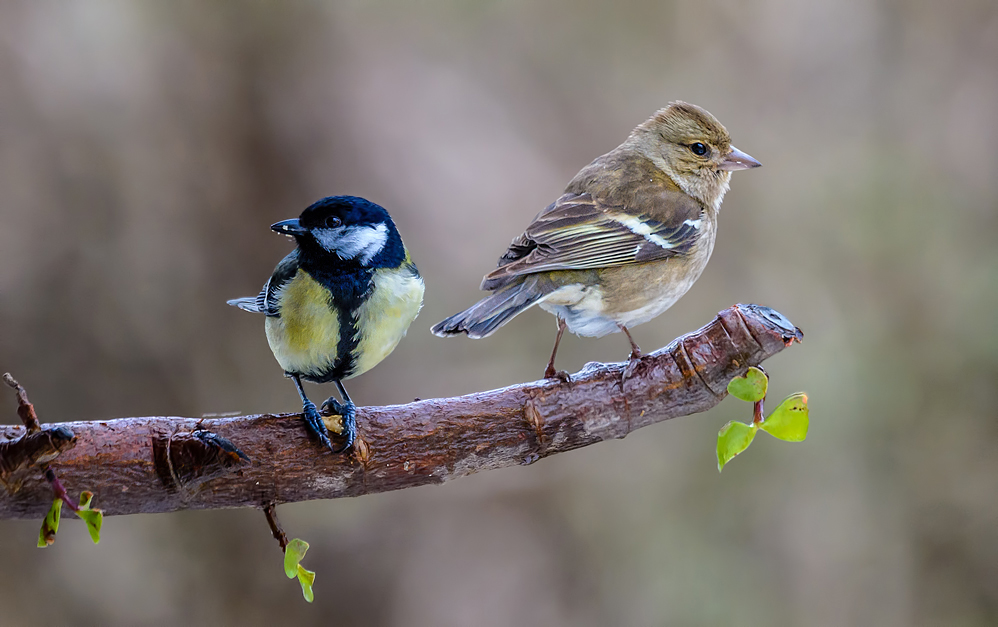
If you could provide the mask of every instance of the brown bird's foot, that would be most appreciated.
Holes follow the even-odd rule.
[[[620,329],[624,332],[630,344],[631,348],[630,360],[641,359],[643,356],[641,350],[635,342],[632,337],[629,331],[626,327],[622,325],[618,325]]]
[[[554,369],[553,364],[549,364],[544,374],[544,379],[556,379],[566,384],[571,383],[571,376],[567,371]]]
[[[627,328],[620,324],[620,329],[624,332],[628,339],[631,346],[631,352],[629,356],[628,363],[623,372],[621,383],[622,384],[633,375],[644,356],[641,350],[634,341]]]
[[[555,361],[558,348],[562,337],[567,325],[565,320],[558,316],[557,319],[557,331],[556,340],[548,363],[544,375],[544,379],[558,379],[564,383],[571,383],[571,376],[565,371],[555,369]]]
[[[621,378],[621,385],[633,376],[641,362],[641,357],[640,355],[636,357],[632,355],[628,361]]]

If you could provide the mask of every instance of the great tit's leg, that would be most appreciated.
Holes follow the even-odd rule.
[[[316,407],[307,397],[302,386],[299,375],[288,373],[288,376],[293,380],[295,384],[303,404],[303,417],[308,431],[313,435],[326,447],[333,450],[325,424]]]
[[[322,411],[331,415],[337,415],[341,416],[343,428],[340,436],[346,439],[344,443],[339,449],[333,451],[337,453],[346,451],[353,445],[356,439],[356,407],[350,398],[341,381],[335,381],[343,402],[342,404],[331,396],[322,403]]]
[[[558,329],[552,353],[544,374],[544,378],[549,379],[556,378],[566,383],[570,382],[570,375],[564,371],[559,371],[555,369],[555,361],[558,348],[567,325],[564,319],[557,315],[557,321]]]
[[[633,339],[630,333],[626,327],[622,325],[618,325],[620,329],[624,332],[628,339],[631,346],[631,351],[628,362],[623,374],[622,381],[626,381],[633,374],[643,355],[640,349]]]

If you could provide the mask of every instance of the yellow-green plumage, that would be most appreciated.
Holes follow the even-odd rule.
[[[300,268],[294,277],[278,290],[279,317],[267,317],[266,322],[266,333],[269,345],[280,366],[287,372],[320,372],[333,364],[337,355],[337,345],[339,341],[339,320],[336,310],[330,307],[328,290]]]
[[[277,298],[280,316],[266,318],[266,332],[269,344],[280,366],[287,372],[312,373],[319,375],[332,367],[338,357],[337,350],[340,343],[340,321],[336,309],[331,306],[329,291],[300,268],[293,278],[281,287]],[[372,276],[374,287],[369,298],[360,305],[355,314],[358,332],[354,367],[344,379],[355,377],[373,368],[394,350],[421,309],[424,285],[410,263],[399,268],[379,269]]]
[[[394,350],[421,308],[424,284],[387,210],[372,202],[355,196],[330,196],[310,205],[298,218],[275,223],[271,229],[294,238],[298,247],[281,260],[257,296],[228,300],[228,304],[250,312],[264,314],[267,339],[274,356],[288,377],[294,382],[302,402],[302,414],[308,430],[325,446],[337,453],[351,448],[356,437],[356,407],[341,382],[374,368]],[[319,411],[305,393],[302,380],[318,383],[336,382],[340,400],[330,396],[322,405],[323,411],[341,416],[343,445],[334,449]]]
[[[380,269],[372,276],[375,287],[371,296],[357,310],[357,327],[362,331],[358,340],[357,358],[352,376],[356,376],[370,370],[391,353],[403,337],[422,306],[424,287],[423,281],[413,271],[404,269],[413,267],[408,263],[403,270],[391,269]]]

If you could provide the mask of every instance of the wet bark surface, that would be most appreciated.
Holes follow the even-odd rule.
[[[727,382],[802,338],[800,331],[775,310],[755,305],[737,305],[719,313],[709,324],[644,357],[625,377],[626,363],[590,363],[567,382],[544,380],[454,398],[421,400],[403,405],[358,408],[359,440],[348,454],[332,454],[308,438],[299,414],[265,414],[213,419],[149,417],[43,425],[45,429],[65,428],[72,432],[73,444],[53,460],[47,459],[71,495],[87,489],[95,492],[94,504],[108,515],[233,507],[262,507],[272,504],[354,496],[440,482],[484,470],[534,462],[544,457],[624,435],[649,424],[710,409],[725,397]],[[37,467],[0,491],[0,518],[42,518],[52,502],[52,490]],[[25,427],[0,427],[0,444],[12,455],[21,455],[19,441],[28,444]],[[27,472],[21,459],[18,472]]]

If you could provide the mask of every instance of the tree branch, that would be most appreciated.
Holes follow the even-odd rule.
[[[624,382],[621,377],[627,364],[589,364],[569,382],[539,381],[454,398],[423,400],[403,405],[358,408],[359,439],[350,455],[330,455],[308,439],[299,414],[257,415],[212,419],[153,417],[66,423],[76,440],[52,462],[64,484],[75,492],[91,489],[96,495],[93,503],[108,515],[232,507],[265,507],[281,503],[352,496],[438,483],[486,469],[532,463],[540,458],[625,435],[641,427],[675,417],[704,411],[721,402],[729,380],[802,338],[801,332],[777,312],[757,305],[737,305],[721,312],[712,322],[645,357]],[[7,482],[0,494],[0,518],[42,518],[53,500],[51,487],[35,472],[18,482]],[[24,427],[0,426],[0,445],[13,455],[27,440]]]

